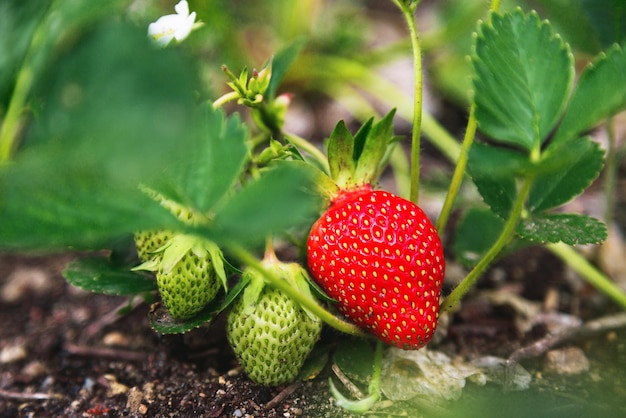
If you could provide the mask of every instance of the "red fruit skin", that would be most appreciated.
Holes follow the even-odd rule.
[[[312,227],[307,246],[308,266],[312,276],[331,298],[336,299],[338,310],[354,323],[368,330],[386,343],[405,349],[420,349],[432,338],[437,325],[440,293],[445,272],[445,263],[442,244],[436,230],[424,212],[416,204],[384,191],[373,191],[367,186],[356,190],[341,192],[332,202],[326,213],[320,217]]]

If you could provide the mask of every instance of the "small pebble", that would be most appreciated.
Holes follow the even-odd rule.
[[[27,357],[27,352],[25,348],[22,344],[16,344],[12,345],[4,346],[0,352],[0,364],[6,364],[15,362],[23,360]]]
[[[589,371],[590,366],[589,361],[582,349],[575,347],[568,347],[563,349],[553,350],[546,353],[545,360],[544,371],[554,373],[561,375],[574,375]]]
[[[36,360],[30,362],[24,366],[21,373],[31,378],[35,378],[43,376],[46,372],[46,368],[42,362]]]
[[[235,409],[233,412],[233,417],[238,418],[244,417],[243,416],[243,412],[239,409]]]
[[[0,298],[3,302],[10,303],[14,303],[19,301],[25,297],[29,292],[39,295],[44,295],[50,291],[53,285],[48,274],[43,270],[38,268],[24,267],[18,267],[8,276],[5,283],[0,290]]]
[[[120,332],[115,331],[107,334],[103,337],[103,344],[106,346],[110,346],[127,347],[129,344],[129,339],[125,335]]]

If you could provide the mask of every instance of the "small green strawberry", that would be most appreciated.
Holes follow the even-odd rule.
[[[275,386],[291,382],[296,378],[303,364],[319,337],[322,327],[321,320],[305,310],[297,303],[280,290],[265,285],[264,279],[255,271],[247,268],[243,274],[251,280],[243,293],[234,303],[228,315],[227,326],[227,337],[242,366],[252,381],[263,385]],[[297,263],[283,263],[266,255],[263,265],[271,273],[286,280],[303,292],[312,297],[305,277],[306,271]]]
[[[165,245],[173,236],[173,232],[166,230],[147,230],[134,233],[134,239],[138,257],[139,257],[140,261],[145,262],[155,259],[157,251]]]
[[[138,256],[142,262],[146,262],[154,258],[157,251],[167,243],[170,238],[174,235],[173,231],[163,230],[149,230],[145,231],[139,231],[134,234],[134,238]],[[197,216],[186,207],[165,197],[161,194],[145,187],[143,191],[182,221],[188,224],[193,224],[196,220]]]
[[[200,238],[181,234],[177,234],[166,244],[161,253],[161,258],[156,271],[157,286],[163,302],[172,317],[178,319],[187,319],[194,316],[212,302],[221,289],[226,287],[226,277],[222,253],[214,243]]]

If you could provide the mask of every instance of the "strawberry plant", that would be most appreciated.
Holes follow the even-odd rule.
[[[226,316],[226,337],[244,371],[257,384],[276,387],[322,371],[324,360],[312,374],[303,372],[325,325],[356,344],[331,342],[322,347],[322,360],[335,353],[334,364],[349,364],[353,350],[367,363],[355,375],[366,380],[368,393],[353,401],[342,395],[331,378],[331,392],[341,407],[363,413],[380,401],[384,356],[393,349],[420,350],[433,339],[441,317],[453,311],[490,266],[502,256],[531,245],[544,245],[620,308],[626,308],[626,293],[573,247],[603,243],[613,214],[609,197],[604,222],[587,214],[565,212],[565,206],[596,182],[606,164],[607,195],[613,194],[617,158],[613,137],[606,152],[589,132],[626,108],[626,56],[622,39],[598,30],[598,42],[585,47],[598,55],[577,71],[572,48],[551,23],[526,6],[501,13],[499,0],[482,10],[463,75],[471,84],[448,87],[461,92],[469,113],[464,138],[459,143],[423,107],[422,45],[416,19],[419,0],[391,0],[406,21],[413,60],[413,91],[407,95],[368,68],[367,56],[352,60],[330,54],[314,43],[299,38],[278,50],[257,70],[231,71],[232,65],[211,62],[207,65],[222,70],[216,83],[228,89],[220,95],[209,91],[187,44],[206,29],[185,1],[146,28],[123,16],[123,0],[93,8],[70,0],[54,0],[46,11],[5,7],[34,16],[21,47],[21,63],[8,79],[0,79],[2,92],[11,84],[0,132],[0,247],[3,251],[84,250],[63,273],[72,285],[95,292],[154,300],[149,319],[156,332],[180,334],[201,326],[218,326],[217,316]],[[350,111],[363,121],[358,128],[339,120],[321,143],[289,132],[291,92],[299,77],[327,92],[354,85],[389,108],[381,118],[364,100],[352,100]],[[421,203],[428,182],[420,165],[423,136],[455,165],[438,215]],[[446,260],[460,263],[469,272],[454,286],[446,286]],[[456,202],[468,179],[483,202],[467,208]],[[399,117],[411,123],[410,142],[394,132]],[[454,209],[462,213],[453,230],[448,224]],[[347,46],[355,40],[344,34]]]

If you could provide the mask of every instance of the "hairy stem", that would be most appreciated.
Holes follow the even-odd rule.
[[[22,125],[22,117],[25,110],[27,101],[37,72],[36,57],[46,39],[48,12],[46,11],[42,16],[41,20],[34,32],[28,49],[25,56],[21,67],[17,75],[16,81],[9,104],[0,129],[0,164],[11,159],[18,145],[18,138]]]
[[[586,281],[611,299],[622,308],[626,310],[626,293],[610,279],[591,264],[578,252],[572,247],[563,243],[557,243],[555,244],[547,244],[546,248],[559,257],[575,271]]]
[[[464,177],[469,155],[469,151],[474,141],[477,125],[474,114],[475,108],[473,104],[470,109],[470,114],[464,138],[462,144],[459,157],[451,181],[442,209],[438,218],[436,228],[439,234],[443,234],[445,228]]]
[[[422,110],[422,95],[423,87],[422,64],[421,47],[414,14],[418,2],[410,2],[394,0],[394,2],[401,10],[405,18],[410,35],[413,57],[414,85],[412,128],[411,153],[411,160],[410,177],[411,181],[410,194],[410,200],[417,204],[419,196],[420,162],[421,140]]]
[[[534,178],[530,176],[525,178],[515,201],[508,219],[505,224],[501,233],[496,241],[478,263],[454,290],[446,297],[441,306],[441,311],[448,311],[452,309],[473,286],[478,279],[490,265],[497,256],[510,241],[514,235],[516,227],[524,209],[526,200],[530,191]]]
[[[253,255],[241,246],[233,245],[228,248],[238,259],[249,267],[255,270],[264,277],[271,286],[282,291],[288,296],[297,302],[304,308],[320,318],[323,322],[340,331],[352,335],[364,337],[368,335],[360,328],[353,324],[343,321],[325,309],[314,300],[306,297],[284,280],[281,279],[265,269],[260,261]]]

